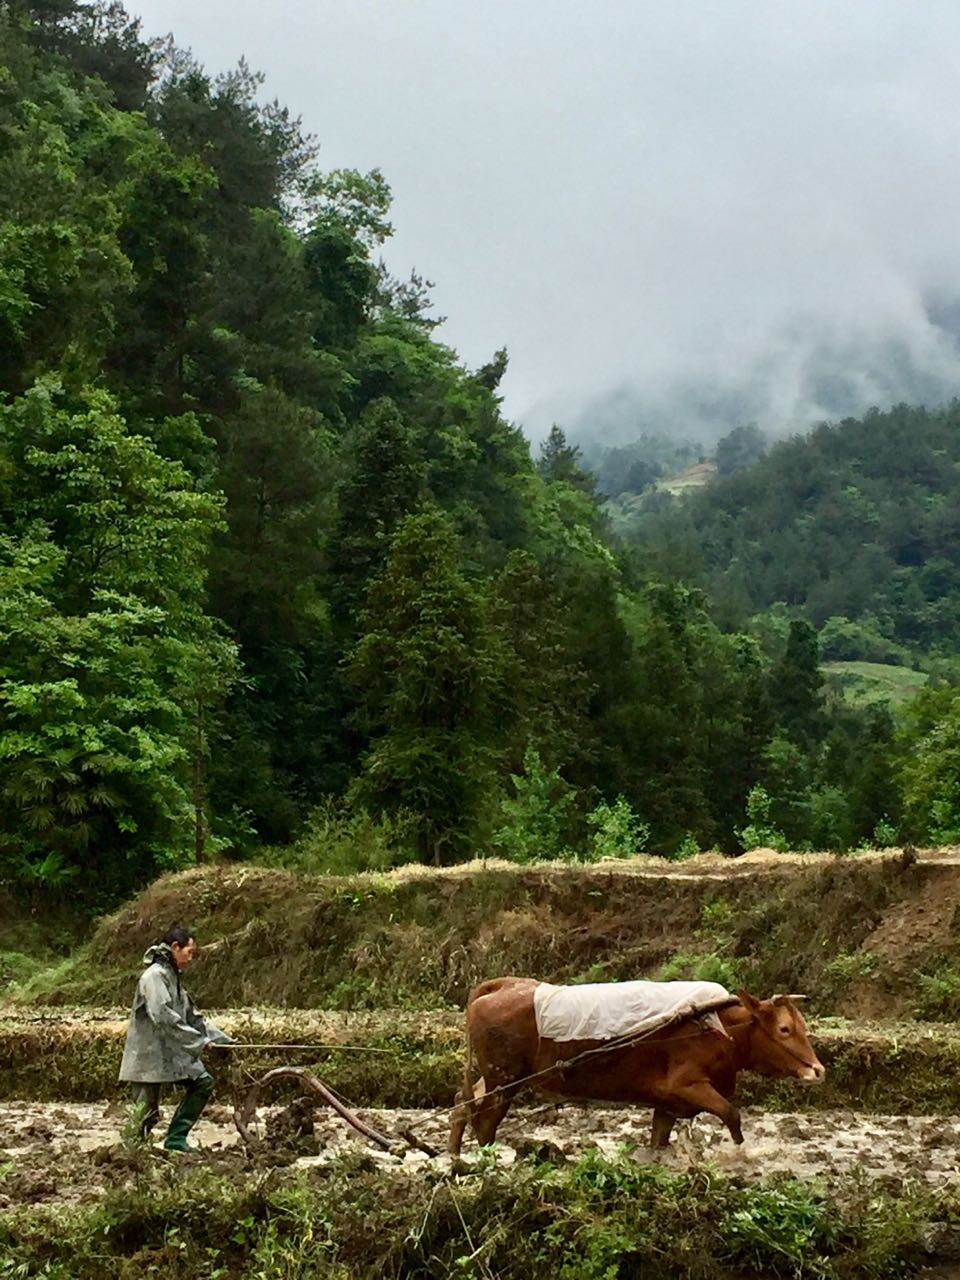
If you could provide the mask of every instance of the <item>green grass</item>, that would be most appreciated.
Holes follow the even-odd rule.
[[[0,1216],[0,1275],[66,1280],[118,1280],[147,1275],[181,1275],[197,1280],[219,1280],[240,1275],[276,1280],[313,1276],[350,1280],[425,1280],[448,1276],[472,1280],[772,1280],[779,1277],[818,1280],[885,1280],[916,1275],[939,1258],[929,1242],[950,1234],[958,1217],[954,1194],[907,1185],[886,1189],[856,1178],[830,1189],[787,1177],[744,1186],[707,1169],[680,1176],[621,1157],[609,1160],[591,1152],[571,1167],[555,1168],[526,1160],[506,1171],[483,1159],[470,1176],[384,1174],[363,1153],[342,1158],[312,1178],[275,1170],[266,1178],[235,1170],[172,1169],[163,1162],[140,1161],[134,1183],[109,1192],[104,1203],[62,1209],[27,1207]]]
[[[929,677],[926,673],[907,667],[885,664],[855,661],[824,663],[821,668],[828,684],[854,705],[861,706],[872,703],[885,702],[896,707],[913,697],[927,682]]]

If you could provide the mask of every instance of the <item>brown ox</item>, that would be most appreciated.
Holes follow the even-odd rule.
[[[607,1052],[592,1052],[583,1061],[564,1067],[563,1062],[605,1047],[602,1041],[556,1041],[538,1038],[533,997],[536,979],[507,977],[481,983],[469,995],[466,1012],[468,1049],[464,1078],[452,1115],[449,1150],[458,1156],[468,1119],[479,1144],[491,1143],[518,1090],[534,1075],[537,1087],[566,1098],[645,1103],[654,1106],[651,1145],[666,1147],[675,1120],[707,1111],[723,1119],[736,1143],[743,1143],[739,1110],[732,1101],[738,1071],[747,1069],[771,1076],[821,1081],[826,1073],[810,1043],[803,1018],[789,995],[758,1000],[745,991],[738,991],[739,1002],[718,1011],[726,1036],[692,1021],[663,1028],[650,1037]]]

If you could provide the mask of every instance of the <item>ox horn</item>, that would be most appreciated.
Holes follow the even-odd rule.
[[[790,1001],[796,1003],[803,1002],[809,998],[803,994],[791,993],[787,994],[779,993],[772,997],[773,1004],[781,1004],[786,1001]]]

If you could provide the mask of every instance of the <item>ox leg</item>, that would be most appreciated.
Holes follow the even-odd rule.
[[[459,1090],[455,1096],[455,1105],[452,1111],[448,1147],[449,1154],[454,1157],[459,1157],[461,1150],[464,1133],[472,1108],[472,1102],[468,1093],[465,1098],[463,1090]]]
[[[669,1140],[676,1117],[659,1107],[654,1109],[650,1145],[655,1148],[666,1148],[669,1144]]]
[[[492,1082],[492,1091],[474,1101],[470,1117],[471,1125],[475,1137],[479,1145],[486,1145],[494,1141],[497,1129],[508,1111],[518,1088],[506,1080]],[[501,1088],[496,1087],[502,1084]]]
[[[475,1106],[474,1091],[478,1078],[474,1056],[471,1048],[468,1053],[461,1085],[455,1096],[455,1104],[452,1110],[448,1146],[450,1156],[459,1157],[466,1125],[471,1118]]]
[[[725,1123],[735,1143],[742,1144],[744,1140],[742,1132],[739,1109],[705,1080],[677,1090],[678,1096],[693,1106],[698,1111],[705,1111],[715,1115]]]

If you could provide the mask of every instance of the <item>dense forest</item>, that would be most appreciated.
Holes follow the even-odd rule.
[[[499,406],[506,351],[473,370],[437,338],[426,279],[391,277],[378,256],[390,233],[390,192],[383,174],[320,170],[315,142],[247,67],[213,77],[179,49],[147,40],[118,3],[0,0],[0,878],[11,886],[74,892],[101,906],[166,867],[269,847],[320,865],[382,866],[414,858],[440,864],[489,853],[519,859],[742,848],[760,842],[846,849],[868,841],[960,839],[960,708],[947,661],[960,640],[957,410],[876,413],[733,462],[703,493],[677,503],[649,502],[626,540],[613,537],[595,477],[557,428],[536,455]],[[820,657],[930,662],[931,685],[909,706],[855,705],[825,687]],[[632,475],[639,491],[691,450],[679,445]]]

